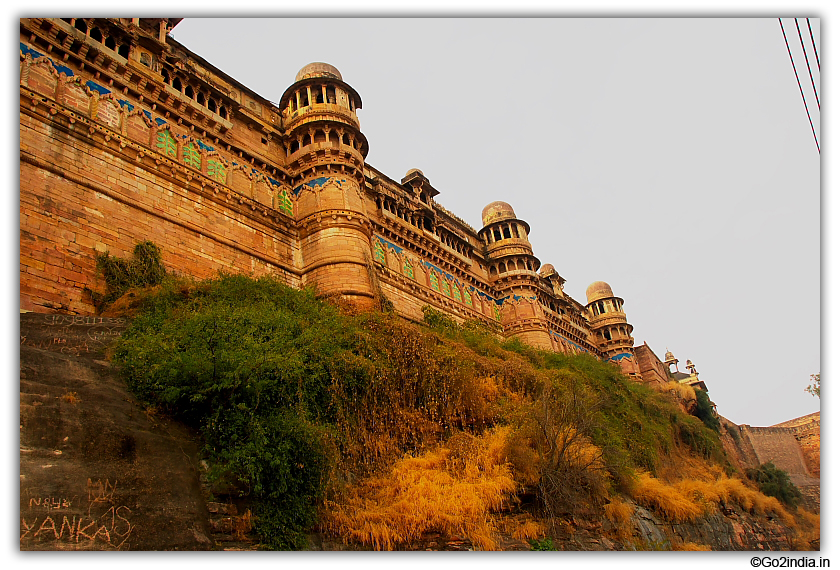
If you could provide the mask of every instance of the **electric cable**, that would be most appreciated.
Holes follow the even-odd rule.
[[[815,53],[816,59],[818,66],[818,70],[822,71],[821,70],[819,56],[815,43],[813,34],[810,23],[810,19],[806,17],[806,21],[808,25],[809,32],[811,39],[813,48]]]
[[[799,88],[811,128],[818,151],[820,154],[820,148],[813,124],[801,84],[789,46],[786,36],[781,18],[778,18],[785,42]]]
[[[806,61],[806,65],[809,73],[810,79],[815,96],[818,106],[818,110],[821,110],[820,102],[813,76],[805,46],[797,19],[795,19],[796,26],[804,56]]]

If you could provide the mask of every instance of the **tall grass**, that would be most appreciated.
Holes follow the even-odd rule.
[[[705,514],[716,510],[720,505],[727,504],[737,505],[743,510],[754,514],[775,516],[789,527],[796,527],[797,521],[777,498],[767,496],[745,485],[741,480],[724,475],[712,480],[685,479],[672,484],[656,478],[645,472],[640,472],[636,484],[631,492],[631,496],[640,503],[653,509],[669,521],[679,523],[696,520]]]
[[[329,503],[322,523],[324,527],[349,542],[355,542],[379,550],[390,550],[410,544],[425,532],[434,531],[467,537],[478,550],[493,550],[497,548],[496,525],[491,513],[500,509],[517,488],[509,469],[502,461],[501,452],[508,432],[505,427],[474,437],[463,433],[449,440],[449,446],[426,452],[418,457],[405,457],[397,462],[389,472],[368,478],[353,488],[343,499]]]

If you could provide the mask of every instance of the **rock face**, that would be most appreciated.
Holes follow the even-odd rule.
[[[642,545],[652,550],[663,549],[672,543],[672,538],[677,538],[683,542],[709,546],[714,550],[733,551],[743,551],[762,550],[775,551],[791,549],[791,531],[774,519],[732,510],[726,515],[718,512],[710,514],[698,521],[678,524],[664,522],[645,508],[637,505],[633,518],[636,534],[641,540]]]
[[[126,327],[121,319],[30,313],[20,315],[20,550],[205,550],[213,548],[207,510],[199,483],[196,438],[181,426],[149,414],[128,392],[105,358],[105,349]]]

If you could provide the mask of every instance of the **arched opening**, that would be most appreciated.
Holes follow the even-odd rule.
[[[493,230],[494,241],[500,241],[502,238],[498,228],[497,228]]]
[[[184,94],[191,99],[194,99],[194,91],[192,87],[193,86],[187,85],[184,90]]]
[[[296,152],[300,149],[300,145],[298,141],[296,140],[291,143],[291,144],[289,148],[290,150],[290,154]]]
[[[106,47],[114,51],[116,51],[116,44],[115,40],[111,37],[107,37],[104,43]]]
[[[215,100],[211,98],[211,99],[208,100],[208,105],[207,103],[208,109],[212,112],[217,112],[217,105]]]
[[[88,28],[84,20],[82,19],[76,19],[74,27],[84,33],[87,33]]]
[[[127,59],[129,58],[130,50],[130,46],[127,44],[122,44],[119,46],[118,53],[119,55]]]
[[[228,117],[228,113],[226,108],[223,104],[219,109],[219,114],[222,118],[227,119]]]
[[[170,84],[171,84],[171,78],[169,72],[165,69],[164,68],[161,72],[162,75],[165,83]]]
[[[303,136],[302,142],[302,146],[306,146],[312,144],[312,140],[311,135],[307,134]]]
[[[517,261],[517,268],[521,270],[526,270],[526,267],[524,261],[520,259],[520,260]]]
[[[344,134],[342,137],[342,142],[344,145],[351,146],[351,144],[350,139],[348,134]]]
[[[490,276],[492,277],[496,276],[498,272],[497,273],[496,267],[491,265],[490,268]]]
[[[309,105],[308,92],[303,90],[300,94],[300,106],[305,107]]]
[[[324,99],[323,91],[322,87],[318,86],[317,85],[317,90],[314,97],[315,97],[315,103],[322,104],[325,102]]]
[[[175,77],[172,82],[172,87],[176,90],[180,92],[184,91],[183,90],[183,87],[180,78],[176,77]]]
[[[206,100],[205,95],[201,92],[199,91],[196,96],[196,100],[199,104],[204,105],[206,105]]]
[[[327,99],[327,103],[334,104],[336,103],[336,94],[335,87],[331,86],[327,86],[326,89]]]
[[[503,235],[505,239],[511,239],[512,235],[511,237],[510,229],[508,226],[504,226],[503,231]]]
[[[97,28],[93,28],[90,32],[89,37],[90,35],[90,38],[101,43],[103,38],[101,31]]]
[[[340,143],[338,135],[336,131],[331,131],[329,135],[329,141],[332,147],[336,148],[338,147]]]
[[[315,133],[314,143],[321,143],[326,142],[326,134],[324,130],[317,130]]]

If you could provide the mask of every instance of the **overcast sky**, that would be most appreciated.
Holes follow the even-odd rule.
[[[531,227],[530,241],[541,263],[551,263],[566,280],[566,292],[585,304],[585,289],[592,281],[605,280],[622,299],[638,345],[646,341],[661,359],[668,347],[681,362],[691,358],[721,414],[738,424],[770,425],[819,410],[819,400],[803,392],[812,374],[820,371],[820,159],[777,19],[277,19],[186,19],[171,33],[175,39],[264,98],[276,102],[304,64],[319,60],[335,65],[362,97],[361,127],[370,144],[368,163],[397,181],[411,168],[420,168],[440,192],[438,202],[480,230],[482,207],[495,200],[506,200]],[[783,20],[818,138],[820,118],[793,18]],[[819,75],[805,19],[799,20],[819,94]],[[820,20],[810,19],[818,51]]]

